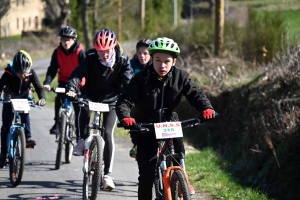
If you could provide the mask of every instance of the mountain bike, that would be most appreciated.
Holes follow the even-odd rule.
[[[21,181],[23,174],[25,162],[25,148],[34,148],[34,146],[27,146],[25,138],[24,126],[21,121],[20,113],[28,113],[31,107],[42,109],[41,107],[37,105],[35,101],[26,99],[11,99],[9,98],[7,99],[0,100],[0,103],[4,104],[9,103],[13,104],[12,105],[13,119],[10,126],[10,130],[8,135],[7,146],[7,152],[6,158],[5,165],[9,164],[9,173],[10,181],[13,187],[15,187],[19,185]]]
[[[105,130],[102,124],[101,115],[102,112],[108,112],[109,108],[108,104],[91,102],[92,101],[86,101],[81,99],[77,99],[77,103],[79,103],[79,106],[89,106],[90,111],[94,111],[94,115],[93,119],[89,125],[88,124],[86,132],[90,134],[85,140],[85,147],[84,156],[83,171],[84,175],[83,180],[83,199],[86,200],[88,199],[93,200],[97,199],[97,193],[99,188],[102,189],[103,171],[104,164],[103,157],[104,146],[105,144],[103,137]]]
[[[182,121],[167,122],[153,123],[138,123],[131,127],[127,127],[122,123],[118,123],[116,127],[122,127],[130,130],[129,133],[134,137],[138,137],[138,134],[145,134],[154,131],[158,140],[157,154],[149,161],[156,159],[155,178],[153,185],[153,199],[158,200],[176,200],[180,199],[185,200],[190,200],[191,198],[188,187],[188,176],[186,172],[184,159],[184,155],[182,152],[178,153],[175,153],[173,141],[173,138],[178,138],[183,137],[182,130],[184,128],[192,127],[202,125],[208,124],[212,120],[204,120],[197,118],[193,118]],[[187,124],[183,127],[181,125],[183,124]]]
[[[72,154],[74,146],[74,141],[76,141],[75,124],[75,113],[73,109],[73,105],[71,101],[70,103],[67,98],[64,98],[62,105],[59,110],[59,118],[58,123],[56,129],[56,140],[58,143],[56,157],[55,165],[55,169],[60,169],[62,153],[63,151],[63,146],[65,146],[65,161],[66,163],[70,163],[72,158]],[[51,91],[57,93],[65,93],[65,88],[51,88]]]

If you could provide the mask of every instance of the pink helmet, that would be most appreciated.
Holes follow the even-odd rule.
[[[115,34],[112,30],[107,29],[103,29],[101,30],[95,34],[94,41],[94,48],[97,50],[108,50],[114,48],[117,44],[117,38]]]

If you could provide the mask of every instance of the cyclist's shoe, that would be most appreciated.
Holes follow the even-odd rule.
[[[113,176],[112,178],[110,174],[106,174],[108,175],[104,175],[103,178],[103,190],[108,191],[110,191],[115,188],[115,185],[113,181]]]
[[[195,194],[195,191],[192,185],[188,184],[188,186],[189,192],[191,196]]]
[[[50,134],[54,134],[55,136],[56,132],[56,124],[54,124],[50,130]]]
[[[5,168],[5,164],[6,158],[5,154],[0,154],[0,166],[1,170],[3,168]]]
[[[130,157],[135,158],[136,158],[137,150],[137,146],[135,146],[137,145],[133,146],[131,150],[129,152]]]
[[[26,141],[26,148],[34,148],[34,147],[36,144],[36,142],[30,138],[27,138]]]
[[[73,155],[79,156],[83,156],[84,154],[85,145],[85,141],[82,139],[80,139],[77,144],[74,148],[73,151]]]

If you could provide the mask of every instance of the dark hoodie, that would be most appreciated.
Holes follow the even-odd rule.
[[[5,71],[2,76],[0,80],[0,95],[4,88],[4,91],[5,95],[11,95],[11,98],[27,98],[28,96],[28,92],[31,86],[29,85],[33,84],[34,88],[36,91],[39,98],[39,99],[43,98],[46,99],[45,91],[39,81],[38,77],[33,69],[30,69],[30,75],[28,76],[24,79],[20,79],[15,71],[13,66],[13,62],[12,62],[8,64],[8,65],[5,69]]]
[[[186,97],[191,106],[193,106],[197,111],[201,112],[206,109],[211,108],[212,110],[212,105],[206,96],[194,82],[189,77],[188,72],[174,66],[166,76],[162,79],[158,76],[151,65],[145,70],[139,72],[132,78],[129,84],[125,87],[116,104],[116,112],[120,122],[123,118],[134,117],[138,123],[155,123],[163,121],[168,121],[172,120],[174,109],[179,105],[182,95]],[[133,106],[135,106],[135,110],[134,114],[130,113]],[[162,119],[160,119],[160,113],[162,113]]]

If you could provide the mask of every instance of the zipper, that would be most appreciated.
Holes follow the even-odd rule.
[[[166,85],[166,82],[164,82],[162,89],[162,96],[161,103],[161,107],[159,111],[159,122],[162,122],[163,106],[164,104],[164,89]]]
[[[22,79],[20,79],[20,84],[19,91],[19,95],[21,93],[22,81]]]

